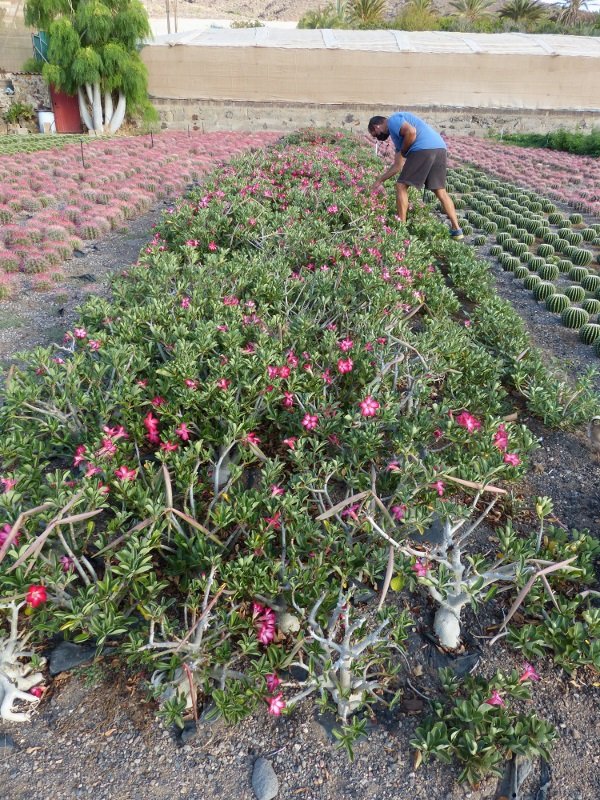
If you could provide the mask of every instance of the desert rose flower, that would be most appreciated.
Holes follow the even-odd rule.
[[[472,415],[468,412],[464,411],[456,417],[455,422],[460,426],[465,428],[469,433],[473,433],[481,428],[481,423]]]
[[[2,547],[8,538],[9,534],[12,529],[12,527],[9,523],[5,523],[0,529],[0,547]],[[17,534],[13,540],[14,545],[18,544],[18,541],[21,534]]]
[[[280,679],[276,673],[266,674],[266,681],[267,689],[271,694],[276,690],[281,683]]]
[[[484,702],[487,704],[493,706],[505,707],[506,704],[502,698],[497,690],[493,690],[491,696]]]
[[[404,504],[399,504],[401,505],[396,505],[392,506],[391,510],[391,514],[393,518],[397,521],[403,519],[405,515],[408,507]]]
[[[275,716],[280,716],[282,712],[286,706],[285,700],[283,698],[282,693],[278,693],[278,694],[272,697],[265,699],[269,707],[267,712]]]
[[[31,585],[28,590],[26,596],[26,602],[30,607],[35,608],[44,603],[47,602],[47,593],[46,588],[42,585]]]
[[[508,434],[504,424],[500,424],[496,432],[493,437],[493,445],[501,451],[506,451],[508,444]]]
[[[351,372],[353,368],[353,363],[352,359],[349,358],[345,359],[339,359],[337,363],[337,367],[340,374],[345,374]]]
[[[368,396],[363,400],[359,404],[361,412],[361,415],[365,417],[372,417],[376,415],[380,405],[372,396]]]
[[[75,328],[73,333],[74,337],[79,339],[83,339],[87,337],[87,332],[85,328],[83,328],[77,327],[79,328]]]
[[[539,675],[531,664],[525,663],[523,671],[519,678],[519,682],[523,682],[527,680],[537,681],[541,679]]]
[[[503,458],[504,462],[510,465],[514,466],[518,466],[521,462],[521,461],[518,455],[514,453],[506,453]]]
[[[318,416],[307,413],[304,417],[301,423],[306,430],[313,430],[317,428],[318,424]]]
[[[74,570],[74,559],[66,555],[62,555],[59,560],[61,564],[63,572],[68,572]]]
[[[429,564],[423,559],[417,559],[417,561],[412,565],[411,569],[416,573],[417,577],[426,577],[429,570]]]
[[[124,482],[135,480],[137,475],[137,469],[129,469],[123,465],[114,471],[115,476],[120,480]]]
[[[187,427],[186,423],[181,423],[175,431],[176,435],[183,441],[188,441],[190,437],[190,433]]]
[[[440,497],[444,495],[445,489],[445,484],[441,481],[437,481],[432,484],[432,488],[435,488],[437,492]]]

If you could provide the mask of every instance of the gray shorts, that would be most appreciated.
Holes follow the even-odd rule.
[[[409,153],[398,178],[396,182],[420,188],[424,185],[428,190],[445,189],[447,168],[447,150],[444,148],[421,150]]]

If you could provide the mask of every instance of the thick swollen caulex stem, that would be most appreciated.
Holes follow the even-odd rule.
[[[42,673],[32,673],[30,665],[23,663],[23,659],[30,659],[33,654],[29,651],[21,649],[24,642],[19,636],[18,629],[18,612],[26,603],[15,604],[11,603],[0,607],[11,609],[11,622],[9,637],[0,639],[0,718],[9,721],[19,722],[29,720],[31,711],[13,711],[14,702],[19,701],[27,703],[33,706],[37,705],[39,701],[37,697],[29,693],[29,689],[42,682],[43,678]]]
[[[107,124],[111,133],[115,133],[121,126],[124,120],[126,108],[126,96],[120,91],[116,108],[109,125]]]
[[[442,605],[436,612],[434,619],[434,631],[439,640],[440,644],[447,649],[457,649],[460,643],[461,628],[460,623],[460,611],[462,606],[455,609],[448,605]]]

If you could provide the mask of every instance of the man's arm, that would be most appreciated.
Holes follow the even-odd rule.
[[[416,128],[405,121],[400,128],[400,134],[402,137],[402,154],[405,158],[409,150],[416,140],[417,136]]]
[[[393,164],[380,176],[376,180],[373,185],[371,191],[376,191],[381,185],[383,183],[400,172],[404,161],[404,158],[400,151],[396,151]]]

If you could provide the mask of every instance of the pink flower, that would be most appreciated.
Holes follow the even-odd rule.
[[[279,367],[278,371],[279,377],[283,379],[287,379],[292,371],[288,365],[284,365],[280,367]]]
[[[337,367],[340,374],[345,374],[351,372],[353,368],[353,362],[351,358],[345,359],[339,359],[337,363]]]
[[[248,444],[256,445],[260,445],[261,440],[255,432],[249,432],[246,436],[242,438],[243,444],[250,445]]]
[[[519,678],[519,682],[523,682],[527,680],[535,681],[540,680],[540,676],[537,673],[534,668],[531,664],[526,662],[522,673]]]
[[[503,707],[506,705],[504,701],[497,690],[493,690],[490,698],[485,701],[486,704],[493,706],[498,706]]]
[[[271,497],[281,496],[285,494],[285,490],[281,487],[277,485],[274,484],[270,486]]]
[[[373,397],[368,396],[359,403],[360,408],[362,416],[367,417],[372,417],[376,415],[380,405]]]
[[[26,596],[26,602],[30,607],[35,608],[48,601],[46,588],[42,585],[31,585],[28,589]]]
[[[86,338],[87,336],[87,332],[85,328],[81,328],[77,327],[79,328],[75,328],[73,333],[75,338],[82,339]]]
[[[217,244],[213,241],[212,241],[208,243],[208,248],[211,252],[215,252],[218,248]]]
[[[267,703],[269,707],[267,712],[275,716],[280,716],[283,710],[286,706],[282,693],[279,693],[273,697],[265,698]]]
[[[286,391],[282,400],[282,403],[285,408],[289,409],[293,408],[294,404],[294,394],[290,392]]]
[[[423,559],[417,559],[415,563],[411,567],[412,571],[414,571],[418,577],[422,578],[427,576],[429,569],[429,565],[427,561]]]
[[[272,517],[265,517],[265,521],[267,522],[268,527],[272,527],[275,530],[279,530],[281,527],[281,512],[277,511]]]
[[[181,299],[180,303],[180,307],[184,309],[188,309],[190,307],[191,301],[189,297],[186,296]]]
[[[396,505],[392,506],[391,510],[391,514],[393,518],[397,521],[399,521],[403,519],[405,515],[408,507],[404,504],[400,505]]]
[[[174,442],[167,441],[163,441],[160,445],[160,449],[166,452],[173,452],[177,450],[179,446],[178,443]]]
[[[74,559],[66,555],[62,555],[59,560],[62,566],[63,572],[68,572],[74,570]]]
[[[275,635],[275,629],[273,624],[273,626],[267,623],[264,623],[261,628],[257,636],[258,640],[261,644],[266,645],[270,644],[273,640]]]
[[[506,463],[513,466],[518,466],[521,462],[521,461],[518,455],[514,453],[505,453],[503,460]]]
[[[88,345],[89,349],[93,351],[97,351],[100,349],[101,345],[101,341],[99,340],[89,340]]]
[[[473,416],[468,412],[464,411],[456,417],[455,422],[460,426],[466,428],[469,433],[473,433],[481,428],[481,423]]]
[[[267,689],[271,694],[276,690],[281,683],[280,679],[276,673],[266,674],[266,681]]]
[[[443,436],[443,432],[442,430],[438,428],[439,429],[434,430],[433,434],[435,439],[437,440]]]
[[[151,400],[151,404],[156,408],[160,407],[166,403],[166,399],[161,396],[156,396]]]
[[[142,388],[146,388],[148,385],[148,379],[140,379],[136,381],[136,384]]]
[[[330,385],[333,381],[329,368],[325,369],[321,376],[323,381],[326,385]]]
[[[341,340],[338,344],[340,348],[343,352],[348,352],[353,346],[353,341],[349,339],[345,338],[345,339]]]
[[[224,324],[219,324],[221,325],[217,325],[216,328],[219,332],[226,332],[229,330],[228,325]]]
[[[337,213],[338,210],[338,206],[334,204],[331,205],[327,207],[327,211],[329,214],[333,214]]]
[[[344,509],[341,513],[341,517],[348,517],[358,522],[358,517],[357,512],[360,507],[360,503],[356,503],[349,506]]]
[[[0,527],[0,548],[4,545],[12,529],[12,527],[9,523],[5,523],[1,529]],[[12,542],[17,546],[20,534],[17,533]]]
[[[294,450],[297,441],[297,437],[290,437],[283,439],[283,443],[289,447],[289,449]]]
[[[187,246],[194,247],[198,246],[199,243],[198,240],[194,239],[190,239],[185,242],[185,243]]]
[[[4,488],[4,494],[12,490],[16,484],[16,480],[9,478],[0,478],[0,483]]]
[[[29,688],[29,693],[38,699],[42,697],[44,693],[44,688],[40,686],[37,686],[30,689]]]
[[[129,481],[135,480],[137,476],[137,469],[129,469],[123,465],[114,471],[115,476],[120,480],[124,482]]]
[[[129,437],[123,426],[117,426],[111,427],[107,426],[103,426],[103,430],[113,441],[117,440],[121,438],[128,439]]]
[[[225,296],[223,299],[223,304],[226,306],[235,306],[239,305],[240,302],[238,298],[232,295],[228,295],[230,296]]]
[[[94,465],[88,464],[87,467],[84,477],[87,478],[91,477],[102,472],[102,470]]]
[[[501,451],[506,451],[508,444],[508,435],[504,424],[500,424],[496,432],[493,437],[493,445]]]
[[[255,618],[265,613],[265,606],[258,602],[254,601],[252,606],[253,612],[252,610],[253,618]]]
[[[85,461],[86,447],[85,445],[80,445],[76,448],[75,455],[73,461],[73,466],[77,466]]]
[[[100,458],[104,457],[111,458],[117,451],[117,447],[110,438],[106,437],[102,439],[102,447],[96,451],[95,455]]]
[[[442,481],[438,480],[432,484],[432,488],[435,488],[437,492],[440,497],[444,495],[445,488],[445,484]]]
[[[158,431],[159,420],[151,414],[153,413],[149,411],[143,421],[143,424],[146,429],[147,433],[147,437],[150,442],[156,444],[159,442],[159,438]]]
[[[217,381],[217,388],[218,388],[223,391],[227,391],[231,383],[231,381],[225,378],[222,378]]]
[[[187,427],[186,423],[182,422],[179,426],[175,431],[176,435],[183,441],[188,441],[190,437],[190,433]]]
[[[198,381],[193,379],[185,379],[184,382],[186,387],[191,390],[193,391],[197,389],[198,387]]]
[[[314,430],[318,425],[318,415],[313,415],[306,413],[301,423],[306,430]]]

